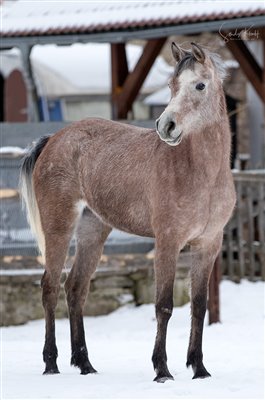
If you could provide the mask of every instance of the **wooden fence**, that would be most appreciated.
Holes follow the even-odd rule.
[[[233,215],[225,230],[223,249],[223,275],[227,275],[231,280],[239,280],[243,277],[247,277],[251,280],[260,279],[265,280],[265,170],[247,170],[245,171],[233,171],[237,195],[237,204]]]

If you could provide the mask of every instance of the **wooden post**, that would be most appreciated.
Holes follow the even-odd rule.
[[[35,122],[40,121],[40,113],[38,105],[38,96],[33,74],[30,58],[30,54],[33,46],[30,46],[24,43],[25,44],[20,44],[19,49],[20,47],[22,57],[23,65],[23,72],[25,83],[27,88],[28,100],[28,120],[31,122]]]
[[[124,116],[119,113],[118,104],[118,97],[122,90],[123,85],[129,73],[126,52],[125,43],[111,43],[111,69],[112,85],[111,89],[112,111],[112,119],[126,118],[126,115]]]
[[[112,63],[112,79],[114,80],[112,84],[113,115],[114,119],[123,119],[127,118],[127,114],[136,98],[142,85],[162,48],[167,39],[168,38],[159,38],[150,40],[147,42],[139,59],[133,71],[132,71],[126,75],[126,71],[124,57],[124,50],[116,44],[112,45],[111,49]],[[118,79],[119,71],[122,71],[121,78]],[[121,61],[119,60],[121,55]]]
[[[265,102],[265,88],[263,80],[265,73],[265,66],[261,67],[258,63],[256,59],[243,41],[244,40],[230,40],[226,42],[226,45],[233,55],[236,60],[238,61],[243,72],[247,78],[253,86],[257,93],[263,103]]]
[[[209,324],[220,322],[220,304],[219,285],[221,278],[221,253],[220,253],[215,262],[211,275],[209,283],[209,297],[208,302],[209,320]]]

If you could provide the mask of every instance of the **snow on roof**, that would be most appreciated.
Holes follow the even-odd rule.
[[[85,44],[77,43],[70,46],[63,47],[54,45],[39,46],[35,46],[32,52],[32,61],[35,71],[43,87],[38,89],[43,94],[53,96],[67,94],[105,94],[110,93],[111,87],[110,48],[109,44]],[[157,58],[143,86],[142,91],[146,93],[156,90],[165,84],[171,69],[161,56]],[[137,62],[142,52],[142,47],[135,45],[127,45],[126,48],[129,70],[132,70]],[[47,80],[47,72],[50,76]]]
[[[6,78],[14,69],[22,70],[22,61],[20,56],[20,52],[18,48],[11,48],[13,49],[2,51],[0,53],[0,71],[2,75]]]
[[[265,4],[263,0],[246,1],[208,0],[192,0],[186,1],[182,0],[168,1],[155,0],[151,1],[138,0],[126,1],[97,1],[93,0],[79,1],[31,1],[20,0],[16,1],[5,1],[2,6],[2,36],[20,36],[43,35],[74,33],[90,33],[142,28],[162,26],[183,23],[209,21],[223,19],[264,15],[265,11]]]
[[[94,44],[90,43],[86,44],[77,43],[70,46],[42,45],[38,45],[34,46],[31,55],[32,66],[38,92],[41,95],[52,97],[71,95],[90,94],[109,94],[111,90],[110,48],[109,44]],[[156,60],[142,88],[142,93],[150,93],[160,88],[166,84],[169,75],[171,71],[171,68],[160,55]],[[6,76],[15,68],[22,70],[22,64],[18,49],[1,52],[1,72]],[[135,45],[126,45],[129,71],[133,69],[142,52],[142,47]]]

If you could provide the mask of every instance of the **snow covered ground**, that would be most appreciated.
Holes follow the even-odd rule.
[[[80,376],[78,370],[69,366],[70,352],[69,328],[67,320],[57,320],[57,342],[59,350],[58,364],[61,374],[53,376],[42,376],[44,366],[41,357],[43,342],[44,321],[35,321],[23,326],[3,328],[1,341],[2,347],[1,371],[2,375],[2,399],[13,398],[25,399],[62,398],[68,399],[85,398],[109,398],[113,399],[126,398],[152,398],[156,399],[167,398],[198,398],[202,399],[239,398],[263,398],[264,392],[264,327],[263,323],[264,305],[264,282],[252,283],[244,281],[239,285],[224,280],[221,285],[221,314],[222,324],[206,325],[204,333],[204,358],[206,367],[212,374],[211,378],[203,380],[192,380],[192,371],[185,368],[190,322],[189,304],[175,310],[169,325],[167,346],[169,367],[176,380],[160,384],[153,382],[154,374],[150,360],[155,336],[156,325],[153,304],[139,307],[126,306],[107,316],[85,318],[87,341],[91,362],[100,373],[94,375]]]

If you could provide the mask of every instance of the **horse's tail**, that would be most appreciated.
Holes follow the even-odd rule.
[[[22,205],[23,209],[26,209],[27,219],[30,226],[32,232],[36,238],[39,249],[41,254],[45,259],[45,240],[40,218],[40,215],[38,206],[33,185],[32,176],[35,165],[37,160],[48,141],[51,136],[43,136],[36,142],[32,146],[24,158],[21,166],[19,188],[22,201]]]

